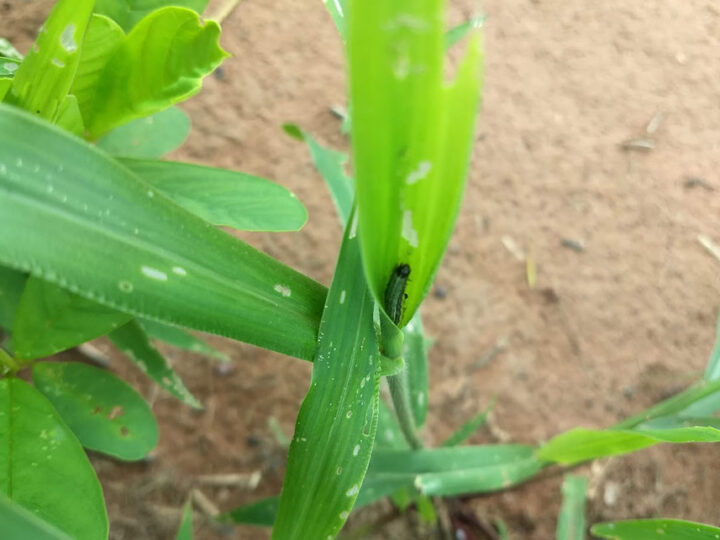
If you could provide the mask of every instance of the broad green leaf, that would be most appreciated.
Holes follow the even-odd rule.
[[[595,524],[590,531],[596,537],[614,540],[716,540],[720,537],[720,528],[701,523],[671,519],[643,519]]]
[[[192,505],[189,500],[185,505],[183,512],[183,516],[178,532],[176,536],[176,540],[193,540],[193,514]]]
[[[200,90],[203,77],[212,72],[228,55],[218,45],[220,26],[212,21],[202,22],[197,13],[189,9],[177,7],[164,7],[153,12],[139,22],[116,48],[104,67],[92,92],[92,98],[87,101],[81,100],[81,109],[90,140],[95,140],[112,129],[131,120],[148,116],[192,96]]]
[[[495,397],[493,399],[488,407],[470,419],[461,426],[446,440],[442,444],[442,446],[449,447],[460,445],[466,440],[483,425],[485,424],[487,417],[494,406],[495,402]]]
[[[7,57],[15,59],[22,60],[23,57],[17,49],[5,38],[0,38],[0,56]]]
[[[162,341],[178,348],[211,357],[223,362],[230,361],[229,357],[195,336],[180,328],[164,324],[149,320],[139,320],[139,322],[150,338]]]
[[[0,56],[0,77],[13,77],[18,69],[19,65],[22,63],[22,59],[11,58]]]
[[[130,320],[132,316],[112,309],[72,293],[53,284],[38,278],[29,277],[16,311],[13,329],[13,343],[16,356],[21,359],[41,358],[68,349],[105,334]]]
[[[2,527],[3,540],[72,540],[71,537],[41,519],[20,505],[15,503],[4,495],[0,494],[0,523]]]
[[[326,292],[324,287],[181,209],[123,167],[93,147],[17,110],[0,104],[0,230],[11,232],[0,236],[0,264],[10,266],[58,284],[82,296],[133,315],[234,338],[308,360],[313,357],[319,321]]]
[[[273,537],[284,540],[335,537],[343,526],[358,496],[372,451],[377,426],[379,378],[376,373],[379,353],[373,318],[374,303],[365,281],[361,262],[359,241],[348,225],[320,326],[318,343],[310,389],[299,412],[294,436],[290,448],[286,472]]]
[[[168,161],[127,159],[119,159],[120,163],[183,208],[212,224],[253,231],[293,231],[301,229],[307,219],[307,212],[293,193],[279,185],[259,177],[229,170]]]
[[[153,11],[162,7],[171,5],[185,7],[193,10],[201,15],[207,5],[208,0],[124,0],[120,1],[116,0],[96,0],[95,5],[95,12],[109,17],[119,24],[126,32],[130,31],[141,19],[149,14]]]
[[[101,486],[81,445],[47,399],[37,390],[23,381],[15,378],[0,379],[0,492],[27,509],[39,518],[55,526],[75,540],[99,540],[108,538],[108,523]]]
[[[569,465],[587,460],[632,452],[661,442],[678,443],[703,442],[720,442],[720,429],[710,426],[693,425],[671,429],[599,430],[592,430],[581,428],[576,428],[555,437],[538,449],[537,456],[541,460]]]
[[[411,408],[416,427],[421,428],[425,423],[428,407],[428,360],[425,345],[425,339],[420,312],[418,311],[403,329],[404,336],[403,347],[403,356],[406,367],[405,374],[407,381]]]
[[[588,483],[585,477],[577,475],[566,475],[562,484],[563,501],[559,516],[556,536],[557,540],[585,540],[585,535],[586,524],[585,515],[585,506],[587,487]]]
[[[460,41],[471,32],[474,28],[481,28],[484,22],[484,18],[481,16],[473,16],[471,19],[452,28],[445,33],[444,40],[444,45],[446,50],[451,48],[454,45]]]
[[[123,381],[107,371],[81,363],[60,363],[38,362],[33,367],[33,383],[47,398],[84,447],[110,455],[120,459],[130,461],[142,459],[156,446],[158,438],[158,427],[152,412],[141,396]]]
[[[353,113],[353,160],[357,187],[359,228],[366,274],[376,300],[384,305],[385,290],[397,265],[408,264],[411,270],[406,291],[408,296],[399,326],[403,326],[410,320],[430,286],[452,231],[459,208],[471,149],[481,76],[480,36],[474,35],[453,83],[444,83],[443,2],[439,0],[416,1],[400,0],[383,3],[352,1],[348,40],[351,105]]]
[[[172,107],[148,117],[134,120],[111,131],[97,142],[97,146],[113,155],[137,158],[159,158],[181,146],[187,137],[191,127],[190,118],[179,107]]]
[[[81,44],[93,9],[94,0],[59,0],[44,24],[34,45],[16,72],[11,89],[5,99],[9,103],[20,107],[48,120],[53,119],[71,87],[79,60]]]
[[[333,20],[343,42],[345,42],[347,38],[347,29],[346,17],[348,0],[323,0],[323,1]]]
[[[84,131],[84,126],[76,98],[72,95],[67,95],[60,105],[57,114],[52,122],[65,130],[77,136],[83,137]]]
[[[114,54],[126,37],[121,27],[108,17],[95,14],[90,19],[84,41],[76,74],[70,91],[77,99],[80,111],[85,120],[89,120],[90,110],[96,89],[103,75],[103,71]]]
[[[8,330],[12,330],[15,314],[28,278],[26,274],[4,266],[0,266],[0,327]]]
[[[471,493],[489,492],[504,489],[521,482],[535,475],[542,467],[542,463],[536,458],[532,447],[521,445],[489,445],[485,446],[467,446],[410,451],[377,450],[373,455],[367,475],[367,481],[371,481],[380,493],[382,482],[386,482],[393,491],[398,488],[398,484],[416,488],[420,494],[432,495],[452,496]]]
[[[342,224],[346,223],[351,211],[354,195],[353,181],[345,172],[345,165],[348,160],[348,155],[324,147],[308,134],[292,124],[287,124],[282,127],[290,135],[306,142],[312,159],[315,166],[325,182],[329,190]]]
[[[169,393],[188,405],[195,408],[203,408],[200,403],[187,389],[179,376],[170,366],[167,361],[150,343],[147,335],[138,321],[133,320],[109,334],[109,337],[117,347],[131,359],[144,372]]]

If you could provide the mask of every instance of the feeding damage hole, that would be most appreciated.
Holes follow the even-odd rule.
[[[111,421],[120,416],[124,413],[123,408],[120,406],[114,406],[111,410],[108,416],[108,417]]]

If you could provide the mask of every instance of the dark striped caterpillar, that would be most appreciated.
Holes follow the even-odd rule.
[[[399,264],[393,271],[388,282],[385,292],[385,310],[391,320],[398,325],[402,316],[404,308],[404,303],[407,296],[405,292],[411,269],[408,264]]]

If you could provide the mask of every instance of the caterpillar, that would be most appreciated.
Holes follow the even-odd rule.
[[[398,326],[404,309],[404,303],[407,296],[405,292],[411,269],[408,264],[398,264],[392,272],[385,291],[385,310],[391,320]]]

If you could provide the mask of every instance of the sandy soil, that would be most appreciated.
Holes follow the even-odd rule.
[[[701,233],[720,241],[720,105],[720,11],[712,1],[658,2],[527,0],[486,0],[486,86],[467,195],[459,222],[434,290],[423,307],[426,330],[438,339],[431,353],[430,415],[425,439],[432,444],[498,396],[492,422],[471,439],[476,443],[506,440],[535,443],[574,426],[604,427],[681,389],[701,373],[712,346],[720,286],[720,264],[696,242]],[[242,236],[255,245],[322,282],[329,283],[341,235],[331,202],[302,145],[281,134],[280,124],[291,120],[337,149],[348,147],[328,106],[344,103],[344,68],[339,40],[320,0],[245,0],[224,24],[223,45],[235,56],[224,64],[221,75],[209,78],[202,93],[183,106],[193,119],[194,132],[176,158],[242,170],[271,178],[296,191],[311,216],[302,233]],[[204,413],[194,413],[157,391],[116,353],[113,367],[151,398],[161,426],[161,441],[151,460],[130,466],[93,456],[108,499],[113,539],[172,538],[182,503],[194,484],[221,510],[279,491],[285,454],[267,424],[272,417],[289,434],[311,373],[309,364],[218,338],[214,343],[234,359],[232,372],[221,372],[210,360],[166,350],[191,390],[208,406]],[[720,446],[664,446],[579,469],[591,478],[589,521],[660,515],[720,523]],[[483,519],[504,519],[514,539],[552,539],[561,496],[559,476],[469,503]],[[0,32],[26,51],[51,2],[0,1]],[[198,483],[198,474],[258,472],[262,477],[254,490],[241,486],[217,488]],[[411,518],[401,517],[377,527],[373,538],[419,538]],[[258,529],[218,530],[200,523],[197,538],[268,538]],[[507,247],[508,242],[537,260],[538,286],[528,288],[524,266]],[[469,17],[472,1],[451,2],[453,23]],[[351,524],[381,520],[389,508],[374,508]],[[653,149],[623,148],[625,141],[650,138]],[[580,252],[563,245],[563,239],[585,246]],[[646,131],[653,119],[662,119],[654,134]],[[498,342],[507,346],[489,359]]]

